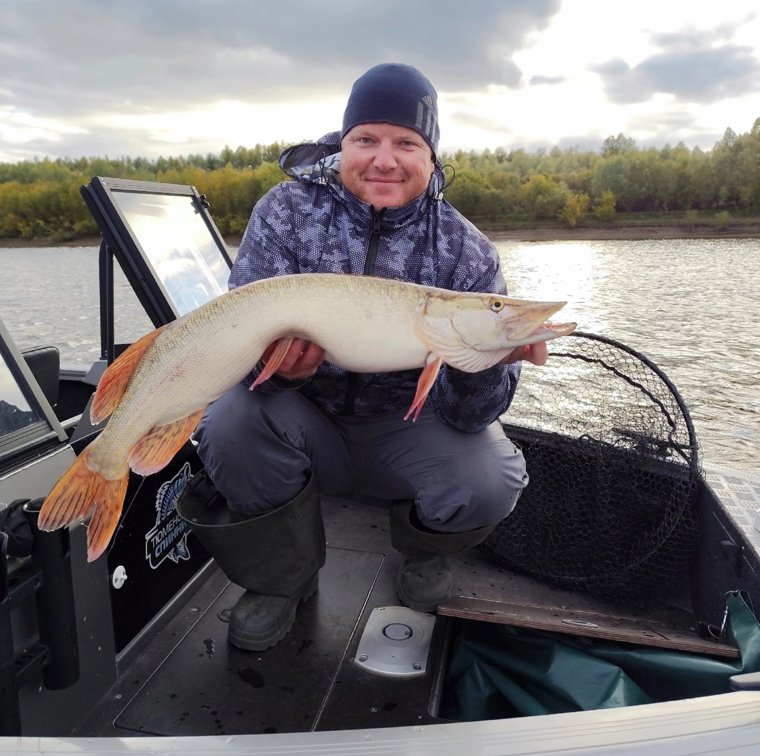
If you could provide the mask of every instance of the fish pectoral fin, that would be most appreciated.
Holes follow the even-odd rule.
[[[72,465],[62,476],[45,499],[41,508],[38,523],[41,530],[48,531],[66,526],[86,517],[94,507],[94,512],[87,530],[88,552],[88,561],[92,562],[104,552],[116,528],[122,509],[129,478],[128,468],[123,476],[117,479],[107,479],[98,471],[91,468],[88,463],[93,447],[88,447],[80,454]]]
[[[147,351],[153,344],[160,333],[166,326],[166,324],[140,338],[129,347],[105,370],[99,382],[90,407],[90,420],[96,426],[112,414],[123,398],[135,369]]]
[[[412,416],[412,422],[416,421],[435,381],[441,367],[443,363],[443,359],[430,353],[427,358],[426,363],[418,380],[416,393],[413,401],[409,409],[404,418],[405,420]]]
[[[190,437],[201,419],[205,411],[205,407],[192,414],[171,423],[155,427],[142,437],[131,450],[128,459],[129,465],[135,473],[145,476],[157,472],[167,465]]]
[[[278,341],[277,345],[268,358],[261,372],[249,388],[253,390],[258,386],[270,378],[276,373],[294,340],[294,337],[284,337]]]

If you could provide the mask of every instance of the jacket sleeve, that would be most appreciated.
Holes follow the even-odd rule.
[[[479,432],[499,418],[507,409],[515,393],[520,373],[520,362],[510,365],[498,365],[477,373],[467,373],[448,366],[443,367],[433,387],[429,400],[439,418],[452,427],[465,432]],[[495,247],[484,237],[479,236],[474,239],[470,238],[465,245],[450,288],[460,291],[476,291],[506,294],[506,285],[500,269],[500,261]]]

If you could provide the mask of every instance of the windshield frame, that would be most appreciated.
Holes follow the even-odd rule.
[[[25,453],[31,448],[51,442],[59,443],[67,441],[67,435],[21,354],[0,317],[0,370],[8,369],[8,374],[35,417],[34,422],[0,436],[0,474],[4,471],[7,462]]]

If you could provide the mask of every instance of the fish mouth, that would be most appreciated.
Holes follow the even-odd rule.
[[[564,307],[567,302],[522,302],[516,314],[504,321],[504,328],[509,344],[517,346],[533,343],[569,333],[575,328],[575,323],[553,324],[546,323],[547,319]],[[547,331],[546,335],[542,330]]]
[[[543,323],[526,336],[520,339],[510,338],[510,345],[519,346],[537,343],[550,340],[571,334],[577,329],[577,323],[573,322],[567,322],[565,323]]]

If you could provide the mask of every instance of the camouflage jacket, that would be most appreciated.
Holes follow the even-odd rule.
[[[378,212],[342,188],[339,174],[340,158],[338,134],[333,132],[316,143],[289,148],[281,155],[280,166],[293,180],[276,185],[255,205],[229,279],[230,288],[271,276],[308,272],[334,272],[375,275],[453,290],[506,293],[497,253],[490,241],[441,197],[445,177],[437,165],[426,193],[404,206]],[[350,373],[326,362],[308,382],[296,388],[329,414],[366,416],[407,409],[411,404],[420,370],[369,374]],[[471,375],[446,366],[441,370],[427,402],[444,422],[465,432],[478,432],[499,417],[510,404],[519,376],[519,365],[499,366]],[[273,378],[265,390],[278,390],[284,385]]]

